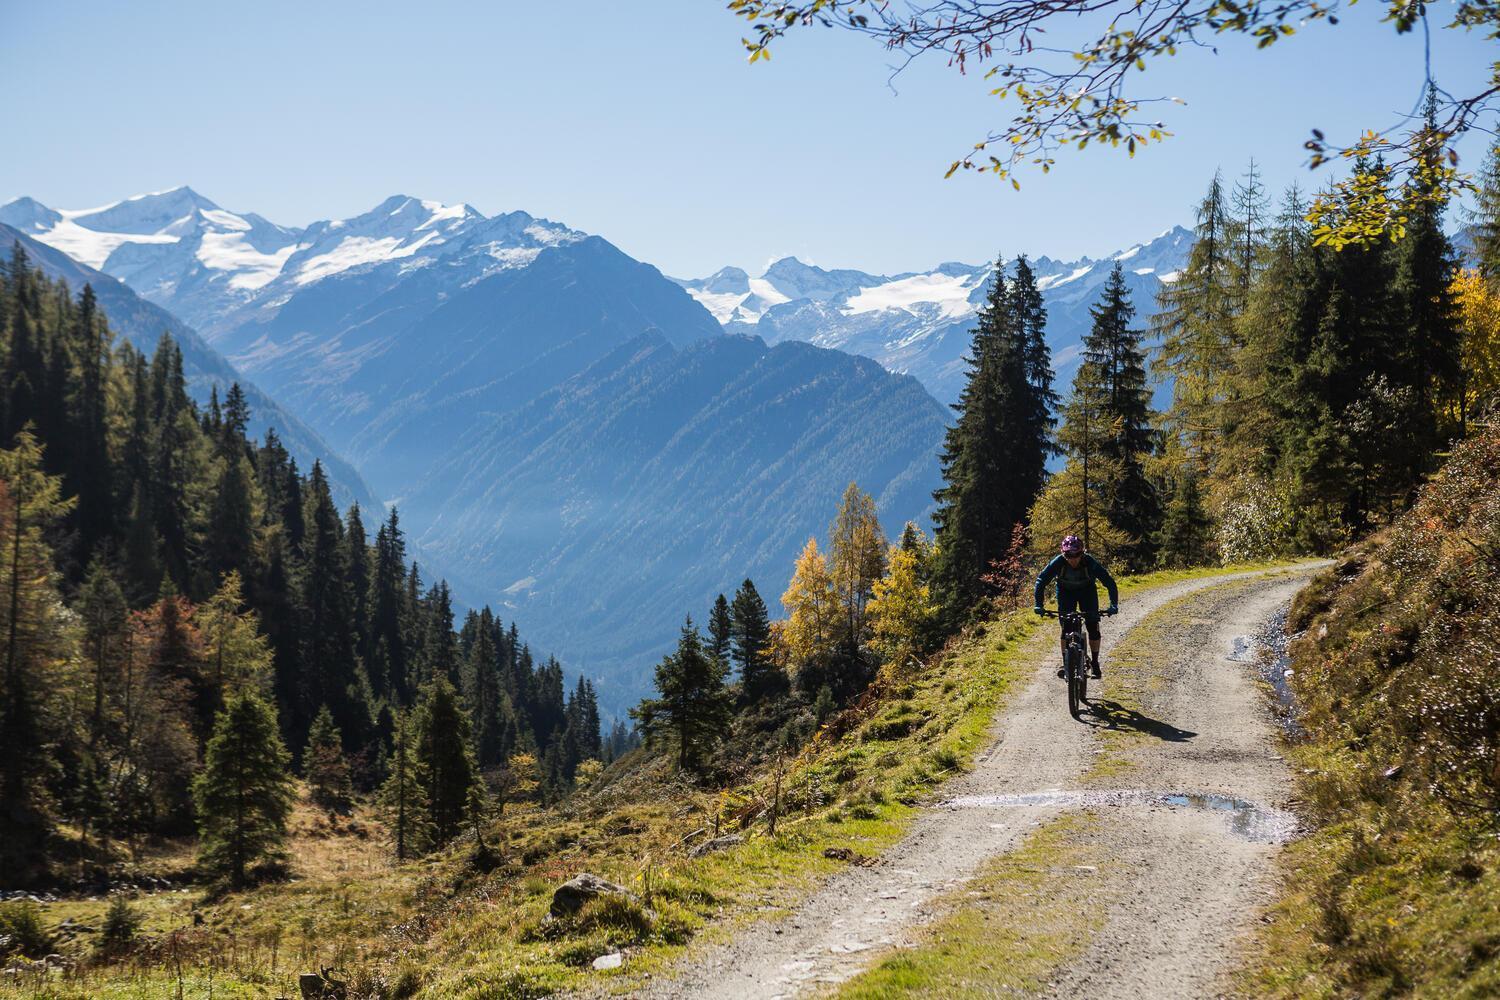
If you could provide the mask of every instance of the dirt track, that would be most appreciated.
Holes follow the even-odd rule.
[[[925,919],[986,860],[1013,849],[1034,828],[1068,810],[1087,809],[1096,819],[1097,848],[1120,861],[1127,884],[1112,886],[1103,925],[1078,956],[1051,974],[1044,995],[1102,997],[1202,997],[1215,995],[1232,943],[1270,893],[1269,860],[1293,827],[1284,807],[1290,780],[1276,750],[1274,725],[1249,665],[1229,660],[1236,639],[1252,633],[1304,583],[1307,572],[1226,575],[1158,588],[1122,601],[1122,613],[1105,625],[1104,664],[1109,673],[1112,651],[1141,621],[1170,602],[1183,599],[1128,645],[1147,648],[1147,678],[1134,711],[1103,704],[1100,717],[1077,722],[1068,716],[1055,670],[1056,638],[1050,630],[1034,644],[1032,678],[995,722],[994,744],[966,774],[947,783],[942,801],[920,815],[909,835],[870,868],[852,868],[836,877],[787,917],[753,926],[729,942],[693,953],[675,977],[655,980],[639,996],[784,998],[816,992],[849,978],[890,950],[911,943]]]

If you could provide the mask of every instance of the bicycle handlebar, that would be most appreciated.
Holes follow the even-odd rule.
[[[1063,617],[1062,613],[1052,610],[1043,608],[1039,610],[1040,616],[1054,619]],[[1118,609],[1102,609],[1096,613],[1102,616],[1109,616],[1118,613]],[[1070,612],[1065,616],[1083,618],[1085,612]]]

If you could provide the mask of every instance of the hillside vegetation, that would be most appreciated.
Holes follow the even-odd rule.
[[[1500,434],[1493,430],[1460,445],[1407,513],[1316,579],[1300,596],[1293,610],[1290,672],[1304,734],[1293,750],[1300,769],[1305,816],[1316,830],[1291,848],[1285,862],[1286,896],[1273,912],[1241,987],[1251,996],[1358,997],[1373,996],[1488,997],[1500,994],[1500,686],[1496,665],[1500,639]]]

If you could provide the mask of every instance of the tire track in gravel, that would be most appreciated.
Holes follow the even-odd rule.
[[[1169,802],[1156,793],[1085,781],[1105,747],[1099,727],[1070,719],[1061,683],[1055,678],[1056,632],[1046,628],[1031,644],[1032,679],[993,723],[993,743],[969,772],[944,784],[944,801],[922,812],[905,838],[869,868],[850,868],[831,879],[787,916],[752,925],[729,941],[693,950],[674,973],[639,985],[633,995],[658,998],[781,998],[825,990],[859,973],[884,951],[916,942],[921,925],[943,907],[942,897],[971,877],[984,861],[1015,847],[1027,833],[1066,810],[1084,807],[1102,815],[1101,836],[1140,881],[1077,961],[1051,978],[1056,996],[1202,996],[1226,960],[1232,932],[1260,901],[1272,844],[1246,840],[1234,830],[1237,812],[1210,798]],[[1226,663],[1235,637],[1246,635],[1292,596],[1315,566],[1286,570],[1224,574],[1159,587],[1127,597],[1117,618],[1106,622],[1103,655],[1107,675],[1113,650],[1142,621],[1172,601],[1181,621],[1164,638],[1165,682],[1143,699],[1138,718],[1115,725],[1146,731],[1113,751],[1129,756],[1128,778],[1149,778],[1151,789],[1167,792],[1216,793],[1269,808],[1286,802],[1290,782],[1275,752],[1273,725],[1247,666]],[[1166,731],[1193,735],[1176,739],[1157,738]]]

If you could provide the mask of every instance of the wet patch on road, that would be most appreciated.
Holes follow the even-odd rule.
[[[938,804],[941,809],[998,809],[1036,807],[1107,809],[1115,808],[1188,809],[1207,811],[1222,815],[1228,833],[1239,839],[1255,843],[1278,844],[1290,841],[1297,831],[1298,824],[1295,816],[1289,812],[1220,793],[1128,789],[1122,790],[1070,790],[1048,789],[1035,792],[1012,794],[960,796]]]

